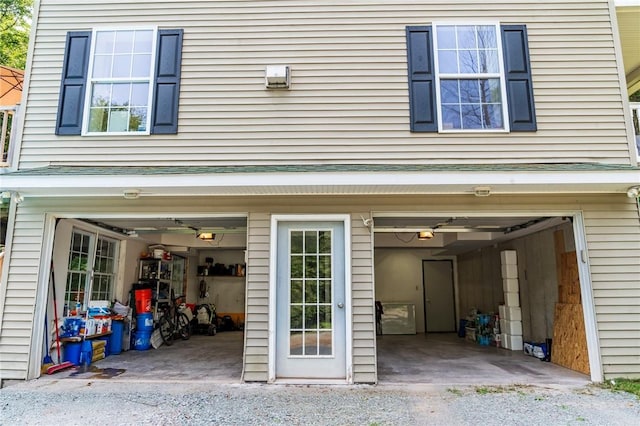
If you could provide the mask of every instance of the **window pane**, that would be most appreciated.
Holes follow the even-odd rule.
[[[92,107],[96,107],[100,106],[101,107],[108,106],[109,102],[111,86],[108,84],[95,84],[93,87],[93,91],[92,95],[91,104]]]
[[[137,83],[131,85],[131,103],[130,101],[131,106],[142,106],[146,107],[149,100],[149,85],[146,83]]]
[[[320,279],[319,284],[318,303],[330,303],[332,302],[331,293],[331,286],[332,282],[329,280],[321,280]]]
[[[317,292],[318,290],[317,285],[317,281],[313,280],[311,281],[306,281],[305,284],[305,303],[316,303],[317,301],[318,296]]]
[[[146,131],[147,115],[148,108],[142,107],[144,108],[131,108],[130,110],[129,127],[129,131],[134,132],[142,132]]]
[[[481,97],[481,101],[487,103],[501,103],[501,98],[500,83],[499,79],[486,79],[484,80],[478,80],[480,89]]]
[[[292,231],[291,234],[290,239],[291,253],[302,253],[303,241],[303,235],[302,231]]]
[[[440,84],[441,98],[442,103],[459,103],[459,84],[458,80],[441,80]]]
[[[113,71],[112,76],[117,78],[130,77],[131,75],[131,55],[114,55],[113,64]]]
[[[480,50],[479,53],[479,67],[478,71],[481,73],[499,73],[499,67],[497,50]]]
[[[477,50],[459,50],[459,73],[478,73],[478,65]]]
[[[478,43],[480,48],[497,48],[497,40],[495,28],[494,26],[477,26],[478,38]]]
[[[111,31],[101,31],[96,33],[95,52],[97,54],[105,53],[112,54],[114,46],[114,42],[115,32]]]
[[[472,80],[468,79],[459,80],[460,88],[460,103],[475,103],[479,102],[480,98],[480,88],[479,81],[476,79]]]
[[[305,277],[308,278],[316,278],[318,277],[317,270],[317,259],[315,255],[311,255],[313,256],[306,256],[305,259]]]
[[[108,108],[91,108],[90,111],[88,131],[91,132],[106,132],[107,128],[108,118]]]
[[[306,231],[305,234],[305,253],[317,253],[317,246],[318,232],[316,231]]]
[[[133,58],[132,72],[131,73],[132,77],[149,77],[150,73],[151,55],[147,54],[145,55],[134,55]]]
[[[111,106],[125,106],[129,105],[130,88],[130,84],[114,84],[112,87]]]
[[[319,277],[322,278],[331,278],[332,274],[331,267],[331,259],[332,259],[330,255],[321,255],[323,256],[319,256]]]
[[[146,53],[151,52],[152,46],[152,31],[148,31],[135,31],[134,50],[133,48],[134,53]]]
[[[319,253],[331,253],[331,231],[320,231],[319,234]]]
[[[290,329],[302,329],[302,306],[298,305],[292,305],[291,307],[290,320]]]
[[[318,355],[318,335],[317,331],[310,332],[306,330],[305,335],[305,340],[304,355]]]
[[[293,303],[301,303],[303,302],[302,295],[302,281],[300,280],[291,280],[291,289],[290,302]]]
[[[438,47],[441,49],[456,49],[456,41],[455,26],[438,26],[437,31]]]
[[[318,333],[319,335],[319,342],[318,355],[333,355],[332,348],[332,331],[323,331]]]
[[[305,323],[304,325],[305,329],[317,329],[318,325],[318,320],[317,315],[318,311],[317,306],[311,306],[307,305],[304,307],[305,319]]]
[[[109,119],[108,130],[111,132],[124,132],[128,130],[128,110],[119,108],[110,110]]]
[[[303,353],[302,343],[303,333],[299,331],[290,331],[290,355],[302,355]]]
[[[134,31],[117,31],[115,39],[115,48],[114,53],[131,53],[133,50],[133,39]]]
[[[108,55],[98,55],[94,57],[93,68],[93,78],[107,78],[111,76],[112,56]]]
[[[457,29],[458,47],[460,49],[475,49],[477,46],[476,39],[475,26],[457,26],[456,29]]]
[[[462,119],[463,129],[481,129],[482,125],[481,110],[479,105],[471,105],[465,104],[461,106]]]
[[[302,256],[291,256],[291,271],[290,276],[293,278],[303,278],[303,260]]]
[[[331,306],[320,306],[319,309],[319,328],[322,329],[331,329],[332,325]]]
[[[459,129],[462,127],[460,115],[460,109],[458,105],[443,105],[442,107],[443,119],[443,129]]]
[[[483,105],[483,112],[485,127],[486,128],[500,129],[504,127],[502,112],[502,106],[499,104],[495,105]]]
[[[439,64],[439,68],[438,68],[441,73],[458,73],[457,55],[455,50],[439,50],[438,55]]]

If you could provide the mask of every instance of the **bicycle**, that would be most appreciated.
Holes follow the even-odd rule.
[[[172,345],[175,337],[178,336],[183,340],[188,340],[191,336],[191,328],[188,316],[179,310],[180,303],[176,303],[185,296],[179,296],[171,299],[171,303],[167,303],[163,308],[163,312],[158,321],[158,326],[162,340],[168,346]]]

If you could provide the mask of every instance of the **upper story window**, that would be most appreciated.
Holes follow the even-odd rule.
[[[411,132],[481,132],[536,131],[536,122],[526,29],[523,25],[466,24],[435,24],[431,26],[407,27],[407,42]]]
[[[436,47],[436,74],[439,114],[441,118],[439,130],[509,130],[504,119],[505,114],[503,69],[501,60],[501,52],[498,48],[499,42],[499,30],[497,25],[436,25],[434,43]]]
[[[176,134],[178,129],[178,113],[183,29],[166,29],[133,28],[123,29],[67,32],[56,128],[56,135],[123,135]]]
[[[93,38],[94,45],[92,51],[89,94],[87,126],[84,133],[148,133],[149,123],[153,76],[154,71],[153,67],[155,30],[117,30],[115,31],[95,31]]]

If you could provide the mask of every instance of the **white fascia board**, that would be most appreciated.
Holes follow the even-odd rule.
[[[25,196],[122,196],[124,189],[139,189],[142,196],[242,195],[323,194],[341,194],[440,193],[444,194],[471,193],[476,186],[490,186],[492,194],[547,193],[599,193],[626,192],[629,186],[640,184],[640,170],[614,170],[597,172],[589,171],[516,172],[512,171],[472,172],[455,171],[441,172],[344,172],[256,173],[231,173],[172,175],[122,175],[114,176],[92,175],[40,176],[0,175],[0,187],[4,191],[16,191]]]

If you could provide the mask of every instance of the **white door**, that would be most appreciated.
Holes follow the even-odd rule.
[[[283,378],[346,379],[345,267],[344,222],[279,222],[277,236],[276,307],[276,378]]]
[[[425,260],[423,263],[423,275],[425,294],[425,310],[426,332],[456,332],[455,313],[455,305],[453,275],[453,262],[450,260]]]

